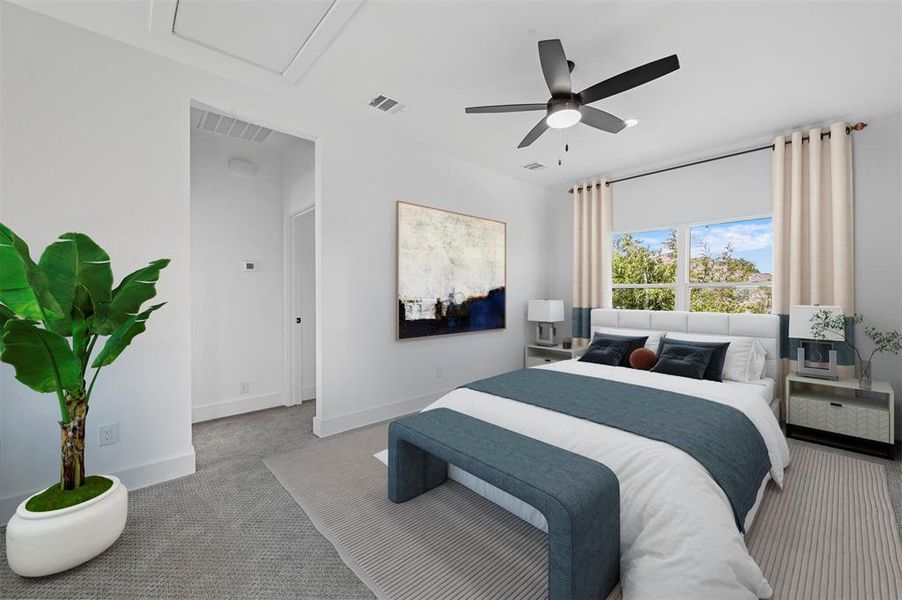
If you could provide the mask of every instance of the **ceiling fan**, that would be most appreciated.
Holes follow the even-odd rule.
[[[518,148],[529,146],[549,128],[562,129],[582,122],[592,127],[611,133],[617,133],[627,126],[622,119],[603,111],[586,105],[620,93],[651,81],[679,69],[679,61],[676,54],[640,66],[595,84],[577,93],[573,93],[570,74],[575,64],[567,59],[559,39],[538,41],[538,48],[541,67],[552,97],[545,103],[502,105],[469,107],[465,109],[468,114],[534,111],[543,110],[547,113],[519,144]]]

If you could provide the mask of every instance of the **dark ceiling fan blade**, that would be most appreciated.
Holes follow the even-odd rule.
[[[580,112],[582,116],[581,122],[592,127],[611,133],[617,133],[626,127],[626,123],[617,117],[601,110],[586,106],[580,106]]]
[[[533,104],[522,104],[500,105],[496,105],[472,107],[467,107],[464,111],[468,114],[495,113],[503,113],[529,111],[546,110],[548,106],[544,103],[537,103]]]
[[[529,146],[549,128],[544,117],[525,137],[518,146],[518,149]]]
[[[561,43],[559,39],[538,41],[538,47],[542,71],[552,96],[572,93],[572,88],[569,65]]]
[[[680,68],[678,57],[674,54],[670,56],[654,61],[627,71],[591,86],[578,93],[581,103],[588,104],[620,93],[659,78]]]

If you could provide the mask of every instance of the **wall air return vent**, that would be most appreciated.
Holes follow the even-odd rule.
[[[546,166],[537,162],[533,162],[522,165],[521,164],[522,168],[532,171],[540,170],[546,168]]]
[[[196,128],[206,131],[259,144],[266,142],[272,133],[271,129],[252,124],[242,120],[227,116],[211,111],[201,111],[196,124]]]
[[[405,102],[391,98],[383,94],[381,94],[372,98],[368,105],[380,111],[390,114],[398,114],[407,108],[407,104]]]

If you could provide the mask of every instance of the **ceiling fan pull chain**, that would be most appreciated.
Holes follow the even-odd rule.
[[[558,144],[558,148],[560,148],[560,144],[565,143],[564,135],[564,131],[560,129],[557,130]],[[560,167],[562,164],[561,156],[559,153],[558,161],[557,162]]]

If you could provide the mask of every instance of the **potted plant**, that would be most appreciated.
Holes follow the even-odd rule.
[[[156,295],[155,283],[170,260],[159,259],[126,276],[114,289],[109,255],[84,233],[65,233],[46,248],[37,263],[32,260],[26,243],[0,222],[0,359],[15,369],[15,378],[36,392],[54,394],[59,405],[61,450],[59,482],[23,501],[7,526],[7,559],[12,570],[22,576],[41,576],[71,568],[101,553],[117,539],[124,528],[127,511],[127,490],[115,476],[86,476],[84,456],[86,421],[94,386],[101,370],[115,361],[136,336],[145,330],[147,319],[162,303],[142,310],[142,305]]]
[[[898,354],[902,349],[902,333],[896,330],[882,331],[872,326],[865,326],[865,334],[873,344],[873,349],[865,359],[853,340],[852,325],[864,323],[864,317],[858,314],[847,316],[824,309],[817,311],[811,318],[812,325],[811,330],[813,338],[821,340],[825,339],[828,332],[842,336],[846,344],[854,350],[857,360],[859,384],[862,389],[867,390],[871,389],[872,383],[872,360],[875,354],[880,353]]]

